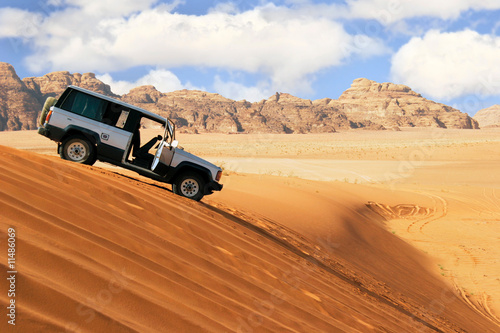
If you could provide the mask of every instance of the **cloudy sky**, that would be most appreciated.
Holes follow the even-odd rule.
[[[119,94],[127,93],[130,88],[138,85],[151,84],[163,92],[187,88],[216,92],[228,98],[257,101],[279,92],[287,92],[306,99],[337,98],[356,78],[363,77],[380,82],[392,82],[406,84],[427,98],[454,106],[472,115],[479,109],[500,103],[500,0],[264,0],[234,1],[202,0],[2,0],[0,7],[0,61],[12,63],[20,77],[39,76],[52,71],[93,72]]]

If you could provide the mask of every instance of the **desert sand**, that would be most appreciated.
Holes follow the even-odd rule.
[[[7,228],[15,227],[17,247],[16,328],[28,332],[70,331],[75,332],[227,332],[498,332],[500,328],[500,172],[500,130],[422,130],[404,129],[400,132],[353,131],[320,135],[177,135],[184,148],[224,166],[224,189],[198,203],[175,196],[167,186],[100,162],[91,168],[60,160],[55,153],[55,144],[33,132],[0,132],[0,223],[2,270],[7,272]],[[7,280],[2,280],[0,298],[3,309],[7,306]],[[0,329],[9,328],[3,313]]]

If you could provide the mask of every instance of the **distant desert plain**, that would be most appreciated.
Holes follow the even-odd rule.
[[[32,131],[0,132],[1,267],[6,272],[7,228],[17,229],[18,308],[16,326],[24,332],[52,331],[90,332],[500,332],[500,128],[469,130],[403,128],[399,131],[346,130],[328,134],[177,134],[181,147],[223,167],[223,190],[206,197],[199,203],[175,196],[170,187],[100,161],[90,168],[58,159],[56,144]],[[4,310],[8,306],[6,279],[1,280],[0,302]],[[8,325],[4,312],[0,328]]]

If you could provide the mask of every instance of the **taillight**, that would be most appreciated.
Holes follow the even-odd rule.
[[[50,110],[47,115],[45,121],[45,123],[48,123],[51,117],[53,111],[51,110]]]
[[[220,170],[217,172],[216,179],[217,182],[220,181],[222,175],[222,171]]]

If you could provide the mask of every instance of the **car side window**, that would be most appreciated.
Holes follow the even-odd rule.
[[[102,122],[109,125],[115,126],[119,128],[123,128],[128,118],[130,111],[129,109],[125,107],[115,103],[109,103],[107,107],[103,117]]]
[[[96,120],[101,120],[102,118],[108,102],[104,100],[98,98],[75,90],[73,90],[61,106],[62,109]]]
[[[124,128],[125,125],[128,118],[128,116],[130,112],[127,110],[122,110],[118,120],[116,124],[116,127],[120,128]]]

